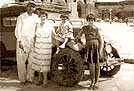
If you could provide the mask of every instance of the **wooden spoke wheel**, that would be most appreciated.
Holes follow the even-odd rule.
[[[64,48],[66,49],[61,49],[61,51],[57,54],[53,56],[51,68],[53,81],[59,85],[66,86],[72,86],[79,82],[83,76],[84,74],[83,64],[83,60],[79,53],[69,48]]]

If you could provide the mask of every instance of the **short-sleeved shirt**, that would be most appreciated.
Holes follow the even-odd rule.
[[[73,34],[73,29],[71,24],[67,21],[65,23],[61,23],[58,28],[56,32],[60,37],[65,38],[67,37],[68,38],[74,39]]]
[[[15,35],[18,41],[19,40],[23,40],[22,37],[23,36],[27,36],[32,38],[33,36],[34,38],[35,33],[35,29],[38,22],[39,24],[39,19],[37,15],[36,14],[28,15],[28,13],[26,12],[22,14],[17,18],[17,22],[15,30]]]
[[[93,26],[85,25],[87,26],[83,26],[82,28],[84,35],[85,33],[86,40],[86,44],[88,44],[93,40],[99,40],[99,36],[97,27]]]

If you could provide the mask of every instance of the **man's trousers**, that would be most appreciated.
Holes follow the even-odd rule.
[[[18,78],[21,82],[25,82],[28,81],[32,82],[33,76],[33,70],[31,68],[31,62],[32,64],[31,60],[32,62],[31,58],[32,56],[31,51],[27,52],[29,53],[24,53],[24,49],[23,51],[20,47],[19,49],[19,43],[17,40],[16,54],[17,64],[18,74]],[[32,46],[32,41],[29,46],[31,46],[28,48],[31,48],[30,50],[32,50]]]

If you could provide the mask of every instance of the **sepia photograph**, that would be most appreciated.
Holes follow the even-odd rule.
[[[0,91],[134,91],[134,41],[133,43],[134,35],[134,0],[0,0]]]

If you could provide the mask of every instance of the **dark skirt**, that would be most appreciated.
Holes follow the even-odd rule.
[[[87,62],[92,63],[99,63],[99,44],[98,40],[92,40],[89,42],[87,42],[87,46],[86,46],[88,54]]]

